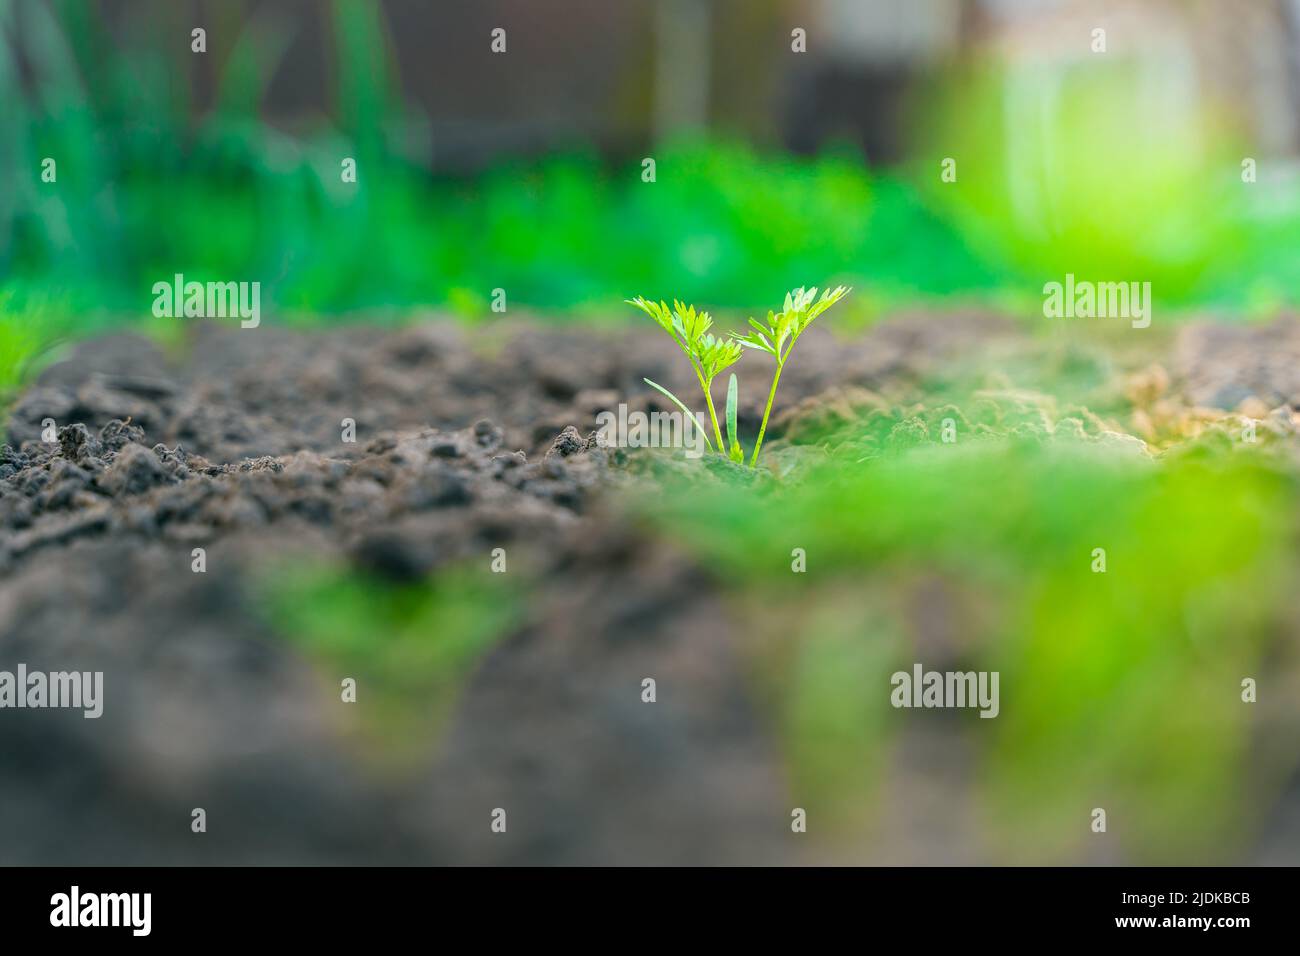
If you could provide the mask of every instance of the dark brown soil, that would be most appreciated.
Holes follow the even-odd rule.
[[[981,862],[991,858],[943,795],[965,773],[961,749],[938,723],[909,739],[888,787],[889,838],[860,846],[793,837],[785,772],[737,655],[740,635],[721,588],[670,543],[625,517],[606,491],[629,479],[625,453],[592,446],[599,409],[663,407],[642,377],[688,392],[678,352],[651,330],[594,332],[534,325],[500,326],[473,338],[456,325],[433,322],[387,332],[359,326],[326,333],[198,328],[184,355],[168,357],[146,339],[125,335],[84,343],[25,392],[13,412],[0,462],[0,666],[104,671],[104,717],[85,721],[78,712],[8,711],[0,715],[0,863],[296,863],[373,862],[522,863]],[[337,679],[270,626],[257,594],[263,571],[277,562],[330,558],[395,581],[417,582],[452,564],[487,561],[495,546],[525,555],[531,583],[523,621],[478,664],[447,727],[398,768],[379,771],[349,731]],[[771,433],[774,461],[782,455],[782,436],[856,402],[915,395],[924,379],[971,356],[1027,348],[1024,333],[1003,319],[975,315],[887,323],[849,342],[810,332],[781,387],[782,415]],[[1259,332],[1188,332],[1179,342],[1165,401],[1230,409],[1247,400],[1300,408],[1298,327],[1284,323]],[[756,428],[763,383],[743,381],[742,431]],[[207,810],[208,833],[190,833],[191,808]],[[641,703],[641,679],[657,678],[658,703]],[[507,809],[508,833],[490,833],[490,812]],[[191,548],[207,549],[207,573],[191,572]],[[41,442],[42,419],[55,419],[58,443]],[[356,443],[341,441],[343,418],[356,421]]]

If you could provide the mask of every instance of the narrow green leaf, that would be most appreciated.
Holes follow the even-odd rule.
[[[737,436],[738,384],[736,375],[732,373],[729,378],[727,393],[725,416],[726,420],[727,438],[730,449],[730,456],[733,461],[743,459],[743,453],[740,449]]]
[[[703,437],[709,449],[714,450],[704,427],[699,420],[678,398],[665,388],[647,378],[643,381],[664,395],[676,405],[693,423]]]

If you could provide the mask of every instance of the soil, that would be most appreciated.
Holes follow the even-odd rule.
[[[0,666],[104,671],[104,716],[86,721],[79,712],[7,711],[0,722],[0,862],[11,864],[163,863],[532,863],[989,862],[971,821],[943,798],[971,775],[969,756],[940,721],[911,732],[890,770],[885,824],[871,841],[797,840],[789,830],[792,799],[767,720],[754,701],[738,649],[740,633],[722,587],[670,542],[626,515],[612,489],[639,480],[634,454],[599,446],[591,436],[598,410],[669,408],[641,382],[645,376],[688,395],[679,353],[653,329],[582,330],[524,322],[477,332],[435,319],[403,328],[346,327],[326,332],[196,326],[180,355],[131,334],[86,341],[44,372],[13,408],[0,465]],[[399,767],[378,771],[352,733],[334,674],[273,629],[257,596],[260,578],[275,562],[329,558],[396,581],[418,582],[446,566],[487,560],[493,547],[524,555],[533,585],[524,617],[474,668],[447,727]],[[916,400],[924,383],[970,359],[1054,348],[995,315],[900,318],[845,339],[814,328],[784,378],[769,453],[780,463],[805,431],[877,403]],[[1171,358],[1154,372],[1141,352],[1122,359],[1115,378],[1140,396],[1131,419],[1082,426],[1154,450],[1170,429],[1214,421],[1246,403],[1292,433],[1300,396],[1300,323],[1286,319],[1262,328],[1189,327],[1173,341],[1151,340]],[[1268,859],[1282,837],[1295,849],[1292,799],[1243,862]],[[763,383],[742,381],[741,431],[756,429]],[[641,679],[653,674],[660,692],[653,708],[640,702]],[[193,807],[207,810],[208,833],[190,832]],[[489,814],[507,809],[507,834],[490,832]],[[206,573],[191,571],[192,548],[206,548]],[[55,419],[57,443],[41,441],[45,418]],[[356,442],[342,441],[344,419],[355,421]]]

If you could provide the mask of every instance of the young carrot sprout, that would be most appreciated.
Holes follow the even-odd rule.
[[[714,323],[709,313],[675,300],[672,310],[663,301],[656,303],[639,297],[628,302],[645,312],[673,338],[691,363],[704,395],[717,446],[710,444],[710,449],[726,450],[711,395],[711,385],[718,374],[739,360],[742,353],[742,347],[732,338],[721,339],[708,332]],[[707,434],[696,417],[683,402],[662,386],[646,378],[647,383],[668,397],[706,436],[708,442]]]
[[[744,450],[739,441],[737,430],[738,388],[735,373],[729,376],[725,417],[727,433],[725,442],[716,414],[711,392],[712,383],[719,374],[739,361],[744,348],[756,349],[771,355],[776,365],[759,432],[749,463],[752,468],[756,465],[782,372],[796,342],[812,321],[845,296],[851,290],[840,286],[825,290],[819,299],[816,288],[800,288],[788,293],[781,313],[768,312],[766,325],[750,317],[751,331],[720,338],[708,332],[714,323],[709,313],[675,300],[672,309],[663,300],[657,303],[641,297],[626,301],[651,317],[678,345],[690,362],[704,395],[713,431],[714,443],[710,443],[704,427],[684,403],[664,387],[648,379],[646,383],[670,399],[705,436],[706,444],[738,463],[744,462]]]
[[[842,285],[832,289],[826,289],[819,300],[816,288],[799,288],[787,294],[782,312],[775,314],[769,310],[766,325],[751,317],[749,321],[752,331],[743,335],[737,334],[736,338],[742,346],[764,352],[772,357],[776,365],[759,432],[750,462],[751,468],[755,465],[760,451],[782,371],[798,339],[816,318],[845,296],[850,290]]]

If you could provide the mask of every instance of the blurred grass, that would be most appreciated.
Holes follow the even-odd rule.
[[[78,317],[82,317],[81,330],[89,330],[93,321],[71,297],[54,295],[40,287],[31,287],[17,282],[0,287],[0,416],[4,413],[20,388],[53,355],[60,344],[72,338],[78,330]]]
[[[427,748],[445,726],[463,686],[475,666],[520,617],[519,595],[490,573],[462,567],[444,569],[426,583],[399,583],[351,568],[309,563],[273,569],[260,581],[265,614],[276,629],[327,673],[335,689],[345,676],[357,680],[357,720],[371,753],[395,762],[427,754],[409,752],[411,748]]]
[[[822,465],[777,492],[692,487],[689,494],[661,494],[643,507],[660,531],[682,542],[727,582],[752,624],[746,647],[784,743],[795,801],[839,821],[870,816],[890,778],[889,756],[913,721],[943,719],[930,712],[889,709],[889,674],[921,662],[928,669],[993,670],[1001,673],[1001,714],[992,720],[948,712],[949,731],[967,737],[978,771],[973,784],[991,853],[1008,861],[1062,862],[1088,853],[1090,809],[1107,807],[1112,833],[1132,861],[1187,862],[1230,856],[1300,757],[1293,744],[1280,765],[1248,763],[1258,710],[1240,700],[1242,677],[1263,679],[1265,656],[1286,633],[1285,605],[1298,568],[1289,546],[1295,527],[1295,472],[1261,454],[1175,454],[1157,463],[1114,448],[1073,441],[1046,445],[1009,440],[923,445],[860,465]],[[918,609],[933,604],[936,579],[951,597],[948,630]],[[808,572],[791,573],[790,551],[805,548]],[[1095,547],[1107,550],[1106,573],[1091,570]]]

